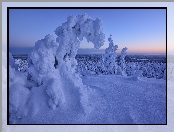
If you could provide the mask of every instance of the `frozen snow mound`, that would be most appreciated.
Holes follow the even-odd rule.
[[[48,82],[46,88],[47,86],[47,91],[46,89],[47,94],[51,97],[50,98],[48,102],[49,107],[53,109],[57,109],[55,108],[62,105],[65,103],[65,97],[62,84],[61,80],[57,78],[50,78]],[[46,79],[45,81],[47,81]]]
[[[9,65],[9,113],[10,123],[15,123],[16,121],[16,119],[21,119],[26,116],[28,111],[27,110],[27,102],[30,95],[30,90],[26,87],[26,83],[27,79],[26,74],[15,69],[14,64],[14,60],[12,56],[10,54],[9,58],[11,63],[10,64],[12,65]]]
[[[136,70],[134,74],[133,73],[133,77],[132,75],[129,79],[135,81],[136,81],[140,78],[138,77],[142,77],[142,75],[143,71],[141,70]]]

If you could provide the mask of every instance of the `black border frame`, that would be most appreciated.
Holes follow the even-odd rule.
[[[100,9],[165,9],[166,11],[166,75],[167,73],[167,7],[7,7],[7,125],[167,125],[167,75],[166,78],[166,124],[9,124],[9,10],[12,9],[97,9],[95,10]]]

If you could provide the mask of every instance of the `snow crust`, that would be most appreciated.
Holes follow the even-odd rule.
[[[165,94],[166,85],[163,79],[158,80],[149,78],[140,77],[136,79],[129,77],[122,76],[116,75],[97,75],[92,76],[86,76],[82,77],[83,84],[87,85],[91,88],[86,89],[86,94],[83,89],[84,98],[83,103],[87,103],[90,102],[91,107],[86,106],[86,112],[82,111],[84,110],[81,104],[79,96],[80,92],[76,89],[76,90],[72,89],[71,84],[62,83],[67,86],[64,89],[64,96],[69,98],[65,98],[65,104],[58,103],[59,107],[56,107],[56,109],[52,109],[48,108],[47,100],[50,98],[43,86],[37,87],[33,87],[31,92],[32,92],[29,102],[29,107],[30,111],[26,117],[19,120],[18,119],[16,123],[28,124],[32,123],[37,124],[45,124],[49,123],[54,124],[89,124],[140,124],[138,123],[147,124],[156,124],[160,123],[165,124],[166,119]],[[87,95],[88,99],[87,101],[85,96]]]

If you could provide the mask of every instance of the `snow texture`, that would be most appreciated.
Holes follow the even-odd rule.
[[[125,58],[127,48],[126,47],[122,49],[121,56],[120,67],[117,67],[116,55],[115,51],[117,50],[118,46],[114,44],[111,36],[108,38],[109,46],[105,51],[104,62],[108,73],[113,75],[87,75],[88,69],[84,70],[84,75],[82,78],[76,70],[77,61],[75,57],[80,44],[84,37],[90,42],[94,43],[94,48],[100,48],[104,43],[104,35],[102,31],[102,23],[100,19],[93,20],[87,14],[83,15],[75,16],[70,16],[67,18],[67,22],[56,28],[55,32],[57,36],[56,41],[50,34],[46,35],[44,39],[37,41],[31,53],[28,58],[28,69],[24,71],[18,71],[14,65],[14,59],[10,55],[10,67],[9,65],[10,76],[9,80],[10,86],[9,100],[10,106],[10,116],[10,124],[128,124],[166,124],[166,83],[164,79],[148,78],[142,77],[142,70],[134,63],[129,65],[126,69]],[[159,69],[165,70],[165,66],[161,64],[159,68],[157,64],[155,71],[158,71],[158,76],[162,77],[163,72],[159,73]],[[145,70],[152,69],[150,63],[146,65],[150,67]],[[120,72],[122,76],[113,74]],[[153,70],[150,75],[154,74]],[[94,62],[92,67],[95,67]]]

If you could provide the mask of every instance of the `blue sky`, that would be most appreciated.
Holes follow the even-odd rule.
[[[11,9],[9,13],[10,20],[9,23],[10,35],[9,37],[10,47],[33,47],[36,41],[44,38],[48,34],[53,35],[56,39],[56,36],[54,32],[56,28],[66,21],[69,15],[82,15],[86,12],[92,19],[101,18],[103,26],[103,31],[105,34],[105,44],[100,49],[104,49],[108,47],[108,43],[107,39],[111,33],[113,38],[114,44],[118,44],[118,51],[119,53],[123,47],[128,47],[127,53],[165,53],[166,49],[166,11],[163,9],[82,9],[63,9],[65,10],[59,9]],[[93,44],[87,42],[85,38],[81,43],[80,48],[93,48]]]

